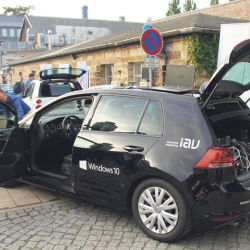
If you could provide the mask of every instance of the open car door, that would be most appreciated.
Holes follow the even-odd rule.
[[[0,183],[11,179],[18,176],[26,169],[25,158],[24,141],[20,129],[18,125],[18,117],[16,112],[7,105],[0,100],[0,105],[3,109],[3,113],[0,113]]]

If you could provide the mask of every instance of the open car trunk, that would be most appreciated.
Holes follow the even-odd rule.
[[[235,163],[237,179],[242,182],[250,182],[250,108],[249,110],[250,102],[250,40],[246,40],[236,46],[224,61],[219,67],[205,87],[200,89],[201,95],[201,107],[208,120],[210,126],[218,141],[218,146],[225,148],[229,148],[233,154]]]
[[[243,178],[243,174],[247,174],[250,169],[250,110],[247,106],[241,99],[231,98],[232,99],[211,100],[205,109],[205,113],[208,119],[210,125],[217,139],[220,146],[224,148],[228,148],[233,152],[236,168],[237,179],[244,181],[250,177],[250,170],[248,177]]]

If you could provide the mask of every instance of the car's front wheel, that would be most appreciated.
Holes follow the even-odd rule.
[[[141,230],[150,237],[156,240],[166,242],[173,242],[178,240],[186,235],[191,230],[192,226],[191,212],[182,195],[179,190],[169,183],[160,179],[149,179],[139,184],[133,195],[132,202],[132,208],[134,217]]]

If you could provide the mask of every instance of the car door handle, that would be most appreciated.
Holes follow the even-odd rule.
[[[133,151],[141,152],[145,150],[144,149],[143,147],[135,146],[124,146],[124,149],[130,152]]]

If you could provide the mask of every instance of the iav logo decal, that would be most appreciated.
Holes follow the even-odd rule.
[[[181,138],[180,142],[167,141],[166,146],[171,147],[183,148],[192,149],[196,149],[198,148],[200,144],[200,140],[197,141],[197,140],[186,138]]]

